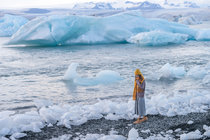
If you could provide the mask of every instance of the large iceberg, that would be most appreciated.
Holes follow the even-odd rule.
[[[161,19],[147,19],[141,16],[141,13],[137,11],[131,11],[105,17],[84,16],[68,15],[59,16],[55,15],[47,17],[39,17],[32,20],[26,24],[18,31],[14,34],[8,44],[42,45],[54,45],[52,46],[61,45],[86,44],[96,44],[119,43],[126,43],[129,38],[141,32],[147,32],[157,30],[168,32],[173,34],[174,33],[186,34],[189,37],[186,39],[195,39],[197,32],[196,30],[192,29],[185,25],[180,24],[171,22]]]
[[[7,14],[5,15],[1,18],[0,19],[0,37],[7,37],[11,36],[23,25],[28,22],[28,19],[25,18],[20,16],[16,16]]]

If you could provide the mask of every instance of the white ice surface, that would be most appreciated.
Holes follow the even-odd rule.
[[[80,75],[76,72],[77,66],[80,64],[75,63],[71,63],[73,64],[70,64],[65,74],[64,75],[64,80],[70,81],[74,82],[74,84],[86,86],[91,86],[101,84],[107,84],[114,83],[120,80],[122,80],[122,79],[119,73],[114,71],[109,70],[105,70],[101,71],[98,73],[97,73],[95,77],[87,78],[79,76]]]
[[[11,15],[7,14],[4,15],[4,16],[0,18],[0,37],[8,37],[13,35],[20,27],[28,22],[28,19],[24,18],[25,17]]]

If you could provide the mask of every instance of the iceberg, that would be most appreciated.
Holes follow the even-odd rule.
[[[167,32],[163,31],[152,31],[148,32],[143,32],[131,37],[131,38],[128,39],[128,42],[134,43],[145,46],[156,46],[172,44],[179,44],[183,43],[188,39],[188,35],[184,34],[176,33]]]
[[[28,19],[25,18],[20,16],[8,15],[10,14],[6,14],[1,18],[0,19],[0,37],[8,37],[13,35],[20,27],[28,22]]]
[[[13,45],[18,45],[16,44],[25,45],[50,45],[54,46],[61,45],[96,44],[122,43],[129,43],[127,41],[130,37],[142,32],[151,32],[149,31],[159,30],[167,32],[174,33],[186,34],[187,39],[195,39],[196,33],[197,35],[197,30],[191,29],[188,26],[177,23],[169,22],[165,20],[161,19],[149,19],[142,17],[141,13],[137,11],[130,11],[128,12],[121,13],[110,16],[104,17],[85,16],[69,15],[54,15],[47,17],[39,17],[32,20],[26,24],[14,34],[8,44]]]
[[[72,81],[73,83],[77,85],[88,86],[92,86],[100,84],[109,84],[114,83],[120,80],[122,80],[122,79],[119,73],[114,71],[108,70],[104,70],[98,73],[97,73],[95,77],[87,78],[83,77],[85,78],[79,76],[76,71],[77,67],[80,64],[76,63],[71,63],[73,64],[69,65],[68,69],[65,74],[64,76],[64,80],[68,81]]]

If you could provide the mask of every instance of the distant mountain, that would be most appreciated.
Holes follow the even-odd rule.
[[[92,9],[95,5],[95,3],[91,2],[87,2],[83,3],[79,3],[74,5],[73,9]]]
[[[199,6],[195,3],[187,1],[184,2],[185,7],[194,8],[199,8]]]
[[[23,12],[27,13],[31,13],[38,14],[43,14],[51,12],[50,11],[46,9],[35,8],[31,8],[26,11]]]
[[[159,5],[160,4],[151,3],[147,1],[141,3],[137,6],[133,6],[135,7],[126,8],[129,10],[136,10],[140,9],[144,10],[149,9],[162,9],[164,8]]]
[[[100,2],[96,3],[92,2],[87,2],[85,3],[81,3],[74,5],[73,9],[90,9],[105,10],[109,10],[114,9],[111,4],[111,3]]]
[[[96,9],[101,10],[99,9],[103,10],[106,10],[111,9],[109,10],[114,9],[110,3],[105,3],[101,2],[99,3],[95,3],[95,6],[91,9]]]
[[[196,3],[188,1],[184,1],[183,3],[169,3],[168,0],[165,0],[164,4],[166,7],[167,5],[169,9],[170,7],[173,8],[173,7],[176,8],[174,7],[181,8],[199,8],[199,7]]]
[[[129,4],[138,5],[142,3],[143,2],[136,2],[130,1],[126,1],[125,4]]]
[[[115,2],[111,3],[105,2],[88,2],[76,4],[74,5],[73,9],[90,9],[105,10],[122,9],[133,10],[142,9],[146,10],[144,9],[160,9],[164,8],[162,7],[158,4],[154,3],[151,3],[147,1],[143,2],[138,2],[126,1],[122,3]],[[117,4],[117,8],[116,6]]]

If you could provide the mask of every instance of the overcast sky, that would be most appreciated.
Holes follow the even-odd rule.
[[[110,2],[117,1],[126,1],[124,0],[0,0],[0,7],[1,9],[6,8],[10,8],[14,9],[21,8],[29,8],[34,7],[41,8],[58,7],[70,7],[75,3],[88,2],[93,1],[97,2],[102,1]],[[174,2],[188,1],[192,1],[195,2],[199,5],[201,6],[202,5],[210,4],[210,0],[169,0],[167,1]],[[163,0],[147,0],[147,1],[153,2],[160,3],[160,2],[162,3],[165,1]],[[146,1],[146,0],[130,0],[131,1]]]

